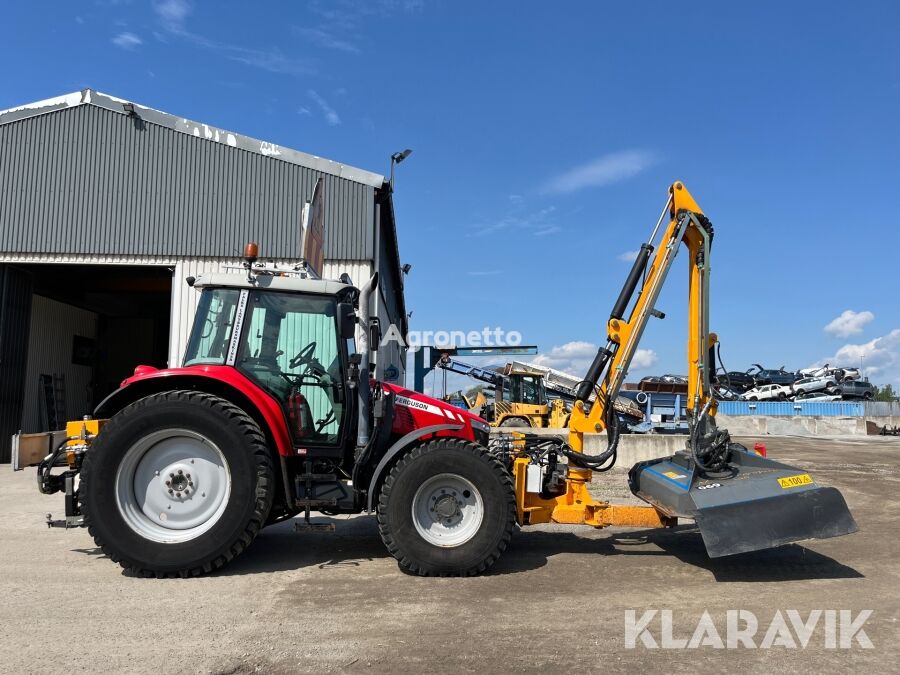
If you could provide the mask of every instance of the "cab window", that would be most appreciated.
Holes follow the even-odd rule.
[[[295,445],[333,445],[340,442],[345,404],[345,381],[341,351],[343,340],[339,341],[335,299],[310,295],[269,292],[251,292],[244,324],[244,337],[236,364],[237,368],[275,396],[282,405]]]

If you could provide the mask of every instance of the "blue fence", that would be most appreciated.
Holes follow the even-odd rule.
[[[778,402],[726,401],[719,401],[718,406],[718,412],[723,415],[742,416],[760,415],[767,416],[823,416],[846,417],[862,417],[866,415],[866,402],[794,402],[790,401]]]

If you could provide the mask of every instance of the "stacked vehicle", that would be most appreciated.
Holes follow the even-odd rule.
[[[716,395],[722,400],[771,401],[812,401],[869,400],[874,399],[875,388],[869,381],[861,379],[860,369],[855,368],[823,366],[801,369],[795,372],[785,370],[783,366],[777,370],[764,368],[759,364],[755,364],[745,372],[735,371],[727,372],[717,377]]]

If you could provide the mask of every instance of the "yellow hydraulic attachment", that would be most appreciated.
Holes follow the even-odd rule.
[[[607,343],[598,352],[579,390],[568,424],[568,444],[570,451],[581,454],[584,450],[584,434],[601,432],[607,429],[612,416],[609,402],[616,399],[649,317],[659,314],[654,305],[680,245],[684,243],[689,251],[688,414],[696,413],[705,408],[709,415],[715,415],[715,400],[711,398],[710,383],[713,365],[709,357],[716,342],[716,336],[708,332],[708,269],[712,229],[701,209],[682,183],[677,182],[669,187],[669,197],[649,241],[641,247],[638,258],[607,323]],[[528,488],[528,472],[539,469],[524,452],[514,460],[513,469],[519,523],[523,525],[549,522],[590,525],[596,527],[612,526],[655,527],[676,525],[678,519],[662,514],[651,506],[627,506],[595,501],[588,492],[592,470],[568,463],[563,494],[546,495]],[[666,216],[669,220],[654,255],[654,239]],[[626,319],[626,311],[636,290],[637,298]],[[611,460],[615,459],[615,441],[611,440]],[[592,394],[597,395],[594,404],[587,405]]]
[[[566,482],[566,493],[545,500],[540,494],[526,491],[527,472],[530,461],[528,457],[521,457],[514,460],[513,471],[515,485],[516,503],[519,525],[525,525],[554,522],[561,524],[582,524],[600,528],[611,526],[650,528],[669,527],[677,524],[677,519],[662,514],[651,506],[619,505],[595,501],[588,491],[587,485],[591,482],[591,470],[570,468]]]

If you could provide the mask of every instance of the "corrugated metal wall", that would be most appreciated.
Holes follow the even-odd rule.
[[[290,259],[298,254],[300,213],[320,173],[299,165],[195,137],[91,105],[83,105],[0,125],[0,250],[8,252],[77,254],[228,257],[237,254],[248,240],[260,241],[262,255]],[[328,227],[325,239],[325,257],[335,259],[370,259],[374,257],[374,187],[325,174]]]
[[[92,367],[72,364],[73,335],[95,339],[97,335],[97,314],[40,296],[33,295],[22,421],[22,430],[26,432],[42,431],[42,397],[39,386],[39,374],[61,374],[65,376],[65,410],[67,419],[77,419],[92,412],[91,399]]]
[[[865,403],[861,402],[794,402],[790,401],[778,402],[720,401],[718,405],[718,412],[725,415],[742,416],[752,415],[767,416],[863,416],[865,412]]]
[[[885,401],[871,401],[865,403],[866,415],[874,417],[900,416],[900,401],[895,401],[891,402]]]

